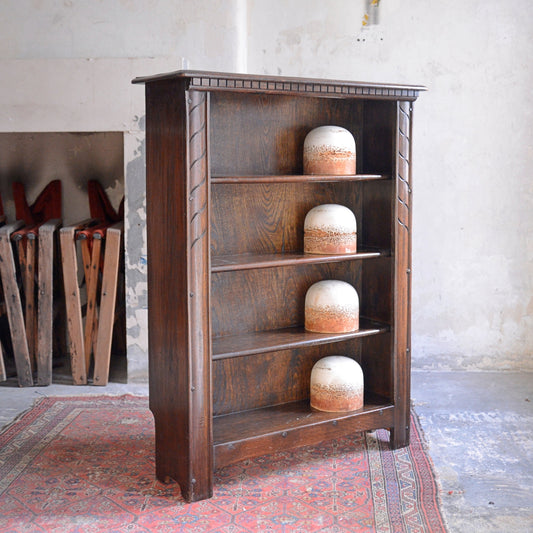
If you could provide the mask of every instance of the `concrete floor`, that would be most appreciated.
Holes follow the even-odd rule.
[[[443,512],[451,533],[533,533],[533,373],[458,372],[414,371],[412,377],[412,395],[414,407],[420,419],[439,481]],[[15,379],[0,384],[0,426],[9,423],[19,414],[30,407],[38,397],[57,395],[68,396],[88,394],[148,394],[147,385],[111,382],[107,387],[75,386],[59,382],[49,387],[19,388]]]
[[[533,373],[475,372],[428,372],[414,371],[412,375],[412,395],[414,408],[420,418],[440,485],[443,510],[451,533],[533,533]]]

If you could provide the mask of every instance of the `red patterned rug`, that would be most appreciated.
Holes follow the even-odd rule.
[[[416,417],[412,419],[411,446],[391,452],[386,430],[359,434],[288,452],[282,452],[245,461],[216,471],[214,498],[190,504],[183,502],[177,484],[165,485],[155,479],[153,421],[146,398],[127,396],[87,396],[43,399],[0,434],[0,532],[200,532],[344,532],[437,533],[446,531],[439,509],[437,488]]]

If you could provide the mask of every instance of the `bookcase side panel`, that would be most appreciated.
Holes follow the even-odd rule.
[[[395,241],[394,248],[395,264],[394,315],[395,319],[394,330],[394,355],[393,364],[395,412],[394,417],[395,422],[391,435],[391,442],[394,447],[403,447],[409,443],[410,421],[410,353],[411,347],[410,342],[411,254],[412,191],[410,162],[411,158],[412,114],[412,102],[397,102],[397,126],[396,147],[397,153],[395,215]]]
[[[172,479],[178,481],[186,478],[184,463],[177,460],[172,451],[186,442],[188,429],[188,400],[187,395],[188,371],[187,301],[184,297],[187,285],[186,241],[187,225],[185,214],[185,180],[186,168],[184,155],[186,148],[184,115],[185,111],[182,88],[170,83],[146,85],[147,129],[146,147],[147,235],[148,269],[148,300],[150,409],[154,412],[156,440],[156,471],[159,479],[165,481]],[[174,422],[179,419],[183,420],[179,425]]]
[[[166,81],[146,85],[147,114],[147,208],[149,363],[150,407],[154,415],[156,439],[156,472],[159,479],[166,482],[172,479],[178,482],[185,498],[190,501],[209,497],[212,492],[212,447],[210,416],[210,387],[204,387],[209,375],[203,360],[210,355],[203,353],[202,339],[197,337],[205,334],[209,339],[207,327],[203,321],[197,322],[202,306],[208,306],[205,290],[196,296],[197,300],[190,302],[191,290],[204,283],[202,272],[208,271],[207,254],[191,249],[191,245],[207,224],[207,220],[191,222],[190,197],[197,195],[194,205],[202,204],[201,187],[192,191],[205,172],[204,168],[191,172],[188,155],[190,142],[188,134],[190,103],[186,100],[184,83],[180,81]],[[201,375],[202,381],[195,397],[190,389]],[[196,141],[206,145],[205,139]]]

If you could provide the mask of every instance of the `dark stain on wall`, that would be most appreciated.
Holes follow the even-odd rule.
[[[104,132],[82,133],[60,132],[38,133],[0,133],[0,192],[8,220],[14,220],[14,206],[12,196],[12,183],[17,180],[25,185],[27,201],[31,204],[46,185],[55,178],[62,181],[63,221],[67,224],[89,218],[89,209],[87,195],[87,181],[95,178],[101,183],[115,208],[117,208],[124,193],[124,149],[122,132]]]

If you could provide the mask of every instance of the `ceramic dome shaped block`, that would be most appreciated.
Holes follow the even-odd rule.
[[[322,358],[316,362],[311,371],[310,390],[310,399],[311,407],[320,411],[333,412],[343,412],[354,411],[362,408],[364,401],[364,377],[360,365],[354,360],[348,357],[335,355]]]
[[[357,226],[355,216],[351,210],[344,206],[336,204],[324,204],[312,208],[307,214],[304,221],[304,252],[316,254],[338,254],[355,253],[357,250]]]
[[[359,330],[359,297],[353,286],[343,281],[333,280],[324,280],[314,284],[308,289],[305,299],[305,329],[312,332],[325,333],[343,333]]]
[[[315,128],[308,133],[304,141],[303,154],[303,160],[304,174],[345,175],[352,175],[356,173],[356,149],[355,140],[352,134],[344,128],[337,126],[328,125]]]

